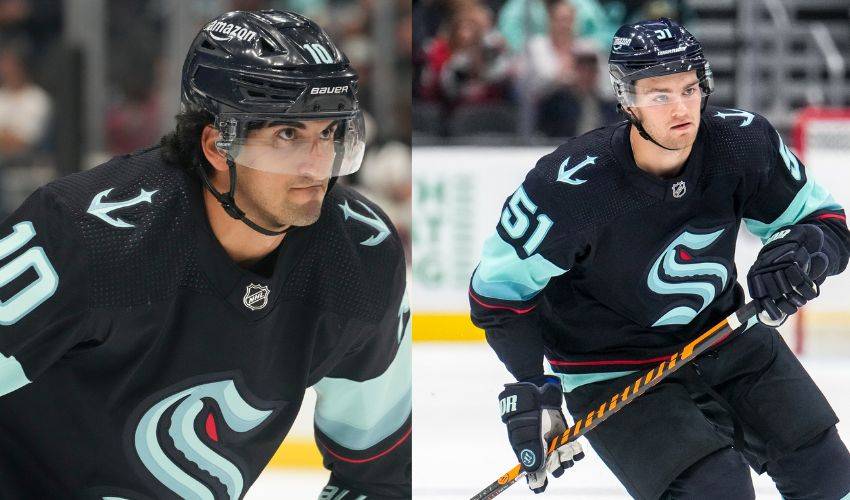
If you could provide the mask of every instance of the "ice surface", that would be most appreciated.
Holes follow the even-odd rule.
[[[263,472],[244,498],[246,500],[277,500],[284,499],[313,500],[318,499],[320,492],[328,481],[329,473],[324,470],[291,470],[269,469]]]
[[[415,344],[414,351],[414,495],[415,500],[467,499],[494,480],[514,464],[514,458],[508,446],[504,429],[499,419],[496,398],[502,383],[509,380],[509,376],[495,356],[485,344],[435,344]],[[539,500],[554,498],[609,500],[630,498],[584,440],[587,457],[559,479],[552,479],[545,495],[533,495],[523,483],[517,483],[498,498],[535,498]],[[328,472],[271,469],[263,473],[245,498],[251,500],[290,498],[295,499],[315,499],[327,481]],[[850,421],[850,392],[846,391],[846,381],[850,379],[850,358],[803,357],[803,363],[830,401],[840,418]],[[753,476],[758,499],[780,499],[768,476]],[[847,443],[848,430],[839,423],[839,430]]]
[[[515,459],[507,443],[506,432],[499,418],[496,396],[510,376],[485,344],[434,344],[416,344],[414,351],[414,494],[415,500],[468,499],[513,466]],[[533,495],[522,481],[515,484],[498,498],[521,498],[618,499],[629,498],[624,489],[582,438],[587,457],[558,479],[551,479],[545,495]],[[803,358],[804,365],[827,397],[840,418],[850,419],[850,394],[844,389],[850,377],[850,361],[846,358]],[[780,498],[767,474],[753,477],[757,498],[772,499]],[[848,432],[845,427],[842,435],[846,444]]]

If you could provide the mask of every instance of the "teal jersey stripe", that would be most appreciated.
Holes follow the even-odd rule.
[[[545,369],[545,373],[553,375],[559,378],[564,393],[568,393],[577,388],[584,385],[596,382],[604,381],[632,374],[637,373],[637,370],[583,374],[572,374],[558,373],[554,371],[549,363],[546,363]],[[744,331],[748,330],[758,322],[757,317],[752,317],[746,324]]]
[[[411,391],[411,342],[410,326],[409,322],[394,360],[383,374],[375,378],[361,382],[338,378],[324,378],[314,386],[318,396],[315,412],[315,425],[326,435],[336,443],[351,450],[365,450],[377,444],[402,427],[410,414],[412,398]]]
[[[633,370],[631,371],[605,372],[601,373],[583,374],[574,374],[554,373],[560,380],[563,392],[568,393],[580,386],[596,382],[603,381],[625,376],[631,374],[638,372]]]
[[[472,287],[477,295],[501,300],[520,301],[526,301],[533,297],[546,286],[551,278],[564,274],[568,270],[562,269],[539,254],[535,254],[525,259],[520,258],[512,246],[502,240],[498,233],[494,233],[486,241],[483,248],[481,261],[472,279]]]
[[[810,172],[807,172],[807,181],[783,213],[775,220],[769,223],[765,223],[757,220],[744,218],[745,223],[749,231],[760,238],[764,244],[780,227],[794,224],[815,211],[826,209],[841,209],[840,205],[835,201],[828,191],[814,180]]]
[[[32,382],[27,378],[21,365],[13,356],[6,357],[0,354],[0,396],[8,394]]]

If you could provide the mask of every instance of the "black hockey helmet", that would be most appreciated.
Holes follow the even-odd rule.
[[[331,120],[334,125],[333,140],[321,144],[319,157],[327,162],[327,174],[332,184],[336,177],[353,173],[359,169],[365,149],[365,128],[357,96],[357,76],[346,57],[324,30],[311,20],[291,12],[267,10],[258,12],[236,11],[221,15],[204,26],[192,42],[183,67],[181,89],[181,105],[185,111],[204,110],[214,116],[214,125],[222,135],[216,146],[227,158],[231,179],[230,193],[220,193],[213,188],[205,172],[199,167],[200,176],[229,214],[264,234],[281,234],[260,227],[246,218],[233,199],[236,182],[236,163],[250,168],[279,173],[289,173],[297,164],[297,158],[311,154],[314,162],[316,146],[310,142],[287,141],[274,144],[268,140],[258,141],[251,137],[251,131],[265,124],[314,120]]]
[[[635,81],[641,79],[695,70],[704,96],[710,95],[713,90],[713,79],[710,65],[705,56],[700,42],[682,26],[667,18],[628,24],[620,27],[615,34],[609,59],[609,71],[618,101],[623,107],[631,105],[629,95],[633,90]]]
[[[612,47],[609,57],[609,72],[620,109],[626,113],[645,138],[663,147],[647,135],[637,119],[624,108],[653,104],[638,101],[635,83],[641,79],[662,76],[695,70],[698,81],[703,110],[714,87],[712,72],[699,41],[681,25],[667,18],[660,18],[621,26],[614,35]]]
[[[209,22],[194,39],[184,64],[182,76],[182,103],[187,107],[204,109],[216,116],[229,113],[284,114],[302,117],[347,117],[359,111],[356,93],[357,77],[347,58],[337,47],[324,30],[311,20],[294,13],[269,10],[256,12],[229,12]],[[339,89],[345,90],[334,93],[318,93],[318,89]]]

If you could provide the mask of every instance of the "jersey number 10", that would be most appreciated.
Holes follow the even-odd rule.
[[[515,240],[523,238],[528,233],[531,226],[531,219],[537,212],[538,207],[528,196],[521,186],[513,195],[504,209],[501,218],[501,224],[507,234]],[[545,214],[540,213],[536,218],[536,227],[524,243],[523,248],[529,256],[535,252],[553,225],[553,221]]]
[[[5,286],[20,276],[30,268],[34,270],[38,277],[9,299],[4,301],[0,301],[0,325],[10,325],[15,323],[54,294],[59,282],[57,273],[47,258],[42,247],[37,246],[28,249],[7,263],[0,267],[0,287]],[[36,234],[33,224],[29,221],[24,221],[14,225],[12,233],[0,240],[0,260],[5,259],[28,243]]]

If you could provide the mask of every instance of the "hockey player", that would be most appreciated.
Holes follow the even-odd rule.
[[[641,499],[674,498],[754,498],[749,468],[769,474],[784,498],[838,499],[850,493],[850,456],[835,430],[836,414],[773,327],[817,294],[824,280],[847,266],[850,242],[844,211],[812,177],[766,120],[750,111],[706,107],[713,85],[710,67],[697,40],[678,24],[662,18],[621,27],[615,35],[609,62],[612,81],[626,121],[573,138],[539,161],[504,206],[496,233],[486,241],[481,260],[471,280],[472,319],[486,331],[487,340],[518,382],[507,384],[499,397],[510,441],[535,493],[545,490],[548,471],[558,475],[583,454],[577,443],[563,447],[546,460],[544,440],[564,429],[561,391],[573,416],[585,415],[627,385],[642,369],[653,367],[743,304],[744,294],[737,282],[733,256],[740,221],[766,244],[746,277],[750,293],[763,309],[762,322],[754,321],[620,410],[587,435],[591,445],[632,496]],[[544,354],[554,375],[544,375]]]
[[[159,146],[116,158],[92,170],[60,179],[39,189],[2,225],[0,245],[0,325],[0,498],[239,499],[252,485],[289,431],[308,386],[316,388],[315,437],[331,477],[320,499],[410,498],[411,402],[409,309],[405,297],[405,268],[399,236],[379,208],[356,192],[333,181],[358,169],[364,152],[364,129],[357,98],[357,78],[347,59],[325,32],[309,19],[285,11],[229,12],[206,25],[192,42],[182,74],[182,110],[175,129]]]

